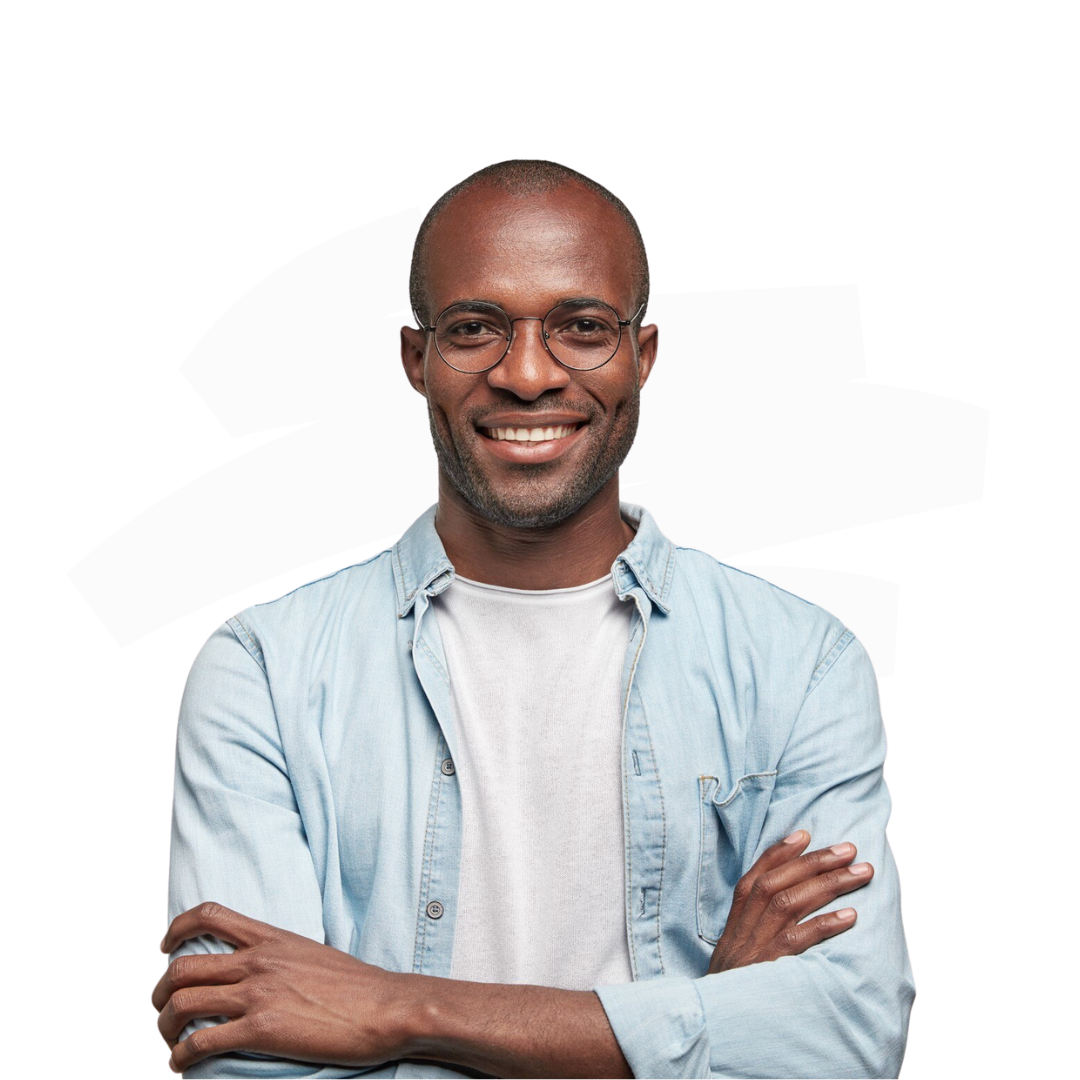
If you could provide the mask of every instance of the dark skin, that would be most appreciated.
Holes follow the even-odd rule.
[[[308,1062],[361,1066],[408,1058],[438,1060],[502,1077],[632,1077],[596,993],[537,986],[476,983],[389,971],[327,946],[208,901],[175,917],[160,948],[168,954],[191,938],[207,933],[235,946],[234,953],[182,956],[171,962],[152,994],[160,1032],[172,1050],[170,1065],[178,1072],[213,1054],[243,1049]],[[617,471],[637,431],[637,396],[656,361],[657,327],[626,328],[617,356],[593,372],[563,368],[543,346],[538,321],[514,322],[514,343],[502,363],[481,374],[463,374],[442,363],[428,333],[402,328],[402,361],[411,385],[426,398],[440,466],[436,529],[457,572],[475,580],[524,589],[566,588],[601,578],[634,536],[620,512]],[[479,298],[500,304],[512,318],[541,315],[569,296],[601,298],[628,319],[636,308],[629,228],[612,206],[582,187],[570,186],[522,200],[484,187],[466,192],[448,206],[431,232],[427,276],[431,318],[450,303]],[[808,915],[871,880],[870,864],[853,865],[855,847],[848,843],[808,852],[809,834],[801,830],[766,850],[737,885],[725,929],[710,958],[709,974],[797,954],[855,925],[854,910]],[[477,424],[508,414],[568,413],[588,421],[572,444],[550,461],[506,460],[489,449]],[[231,1020],[176,1041],[193,1018],[223,1015]]]
[[[568,587],[601,578],[633,537],[633,528],[620,517],[617,471],[637,431],[637,394],[645,384],[657,356],[658,327],[625,328],[619,351],[611,361],[594,371],[570,371],[545,350],[538,321],[515,322],[515,338],[504,360],[486,373],[466,376],[442,362],[427,333],[402,327],[402,359],[410,384],[426,398],[440,466],[436,527],[451,562],[464,577],[526,590]],[[512,318],[545,315],[558,301],[592,296],[611,305],[624,320],[637,308],[628,225],[612,205],[576,185],[526,200],[480,188],[462,194],[436,222],[429,237],[427,269],[429,320],[450,304],[465,299],[486,299],[500,304]],[[582,437],[559,459],[537,465],[504,462],[489,453],[476,424],[501,413],[550,413],[563,411],[588,418]]]
[[[362,962],[348,954],[208,901],[174,918],[160,948],[169,953],[189,938],[208,933],[237,947],[233,953],[183,956],[171,962],[152,994],[159,1030],[171,1049],[170,1066],[179,1072],[210,1055],[243,1049],[308,1062],[361,1066],[408,1058],[428,1059],[473,1068],[498,1077],[632,1077],[596,993],[538,986],[489,984],[394,972]],[[806,852],[810,835],[800,829],[793,842],[782,841],[767,849],[737,886],[724,933],[712,954],[709,974],[798,954],[854,925],[854,911],[805,917],[837,897],[867,884],[873,872],[854,873],[852,844]],[[229,1022],[194,1032],[180,1043],[176,1040],[186,1024],[197,1016],[230,1016]]]

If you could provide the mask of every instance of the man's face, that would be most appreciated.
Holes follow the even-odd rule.
[[[582,507],[614,478],[636,435],[640,393],[656,357],[657,327],[624,328],[618,351],[606,365],[589,371],[571,370],[559,364],[544,346],[540,321],[515,321],[512,348],[498,365],[483,373],[465,374],[446,365],[436,350],[432,333],[402,328],[402,359],[411,382],[427,398],[431,431],[442,472],[459,495],[487,520],[514,528],[557,524]],[[430,310],[420,313],[430,323],[445,307],[468,299],[499,304],[511,318],[542,316],[567,299],[592,298],[606,302],[625,320],[636,311],[632,236],[628,225],[615,208],[594,193],[575,185],[526,198],[480,186],[461,194],[445,208],[429,233],[426,281]],[[490,428],[556,427],[573,424],[573,433],[551,441],[522,443],[488,436]]]

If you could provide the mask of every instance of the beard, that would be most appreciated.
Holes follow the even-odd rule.
[[[498,487],[492,484],[489,473],[480,464],[475,440],[484,438],[469,419],[463,418],[464,432],[441,431],[429,402],[429,424],[440,468],[458,494],[483,517],[498,525],[519,528],[540,528],[559,524],[587,504],[616,474],[633,444],[638,425],[640,389],[635,380],[630,398],[617,406],[605,431],[598,426],[601,415],[594,409],[577,407],[573,410],[589,416],[581,460],[573,474],[556,482],[554,478],[567,463],[561,458],[539,464],[499,462],[500,470],[509,480]]]

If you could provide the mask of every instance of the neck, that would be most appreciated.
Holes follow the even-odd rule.
[[[635,536],[635,530],[620,514],[617,474],[585,505],[564,520],[546,527],[515,527],[497,524],[479,514],[449,483],[440,470],[439,496],[435,526],[447,555],[458,574],[480,582],[518,589],[545,589],[566,588],[596,580],[609,572],[612,564]]]

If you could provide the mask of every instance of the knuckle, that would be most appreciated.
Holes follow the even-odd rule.
[[[274,950],[257,947],[245,950],[246,954],[244,959],[250,971],[255,974],[273,974],[282,970],[285,965],[284,959]]]
[[[733,901],[737,903],[744,903],[750,898],[755,879],[745,876],[737,882],[733,895]]]
[[[180,989],[173,993],[170,999],[170,1008],[174,1015],[178,1018],[185,1016],[189,1013],[194,1006],[193,995],[190,990]]]
[[[784,890],[774,894],[769,902],[769,907],[774,914],[784,916],[792,909],[794,902],[794,898],[791,890]]]
[[[773,880],[769,874],[761,874],[754,882],[749,893],[755,901],[763,901],[772,896],[773,890]]]
[[[270,1036],[277,1027],[269,1010],[261,1009],[248,1014],[245,1019],[245,1023],[256,1037]]]
[[[838,856],[830,848],[825,848],[808,854],[806,857],[808,863],[813,867],[817,867],[827,865],[835,861]]]
[[[200,1028],[195,1031],[186,1039],[184,1043],[186,1050],[189,1055],[196,1056],[201,1055],[204,1051],[206,1041],[205,1028]]]
[[[796,924],[785,928],[778,938],[779,943],[786,949],[791,950],[796,950],[802,947],[805,941],[805,931],[801,924]]]
[[[198,908],[198,914],[201,919],[212,920],[220,917],[225,910],[221,904],[213,901],[207,901],[200,904]]]
[[[827,879],[830,890],[838,894],[851,885],[853,879],[845,867],[824,875]]]
[[[185,955],[176,959],[169,965],[168,978],[168,982],[172,985],[177,986],[188,979],[192,973],[193,959],[192,955]]]

